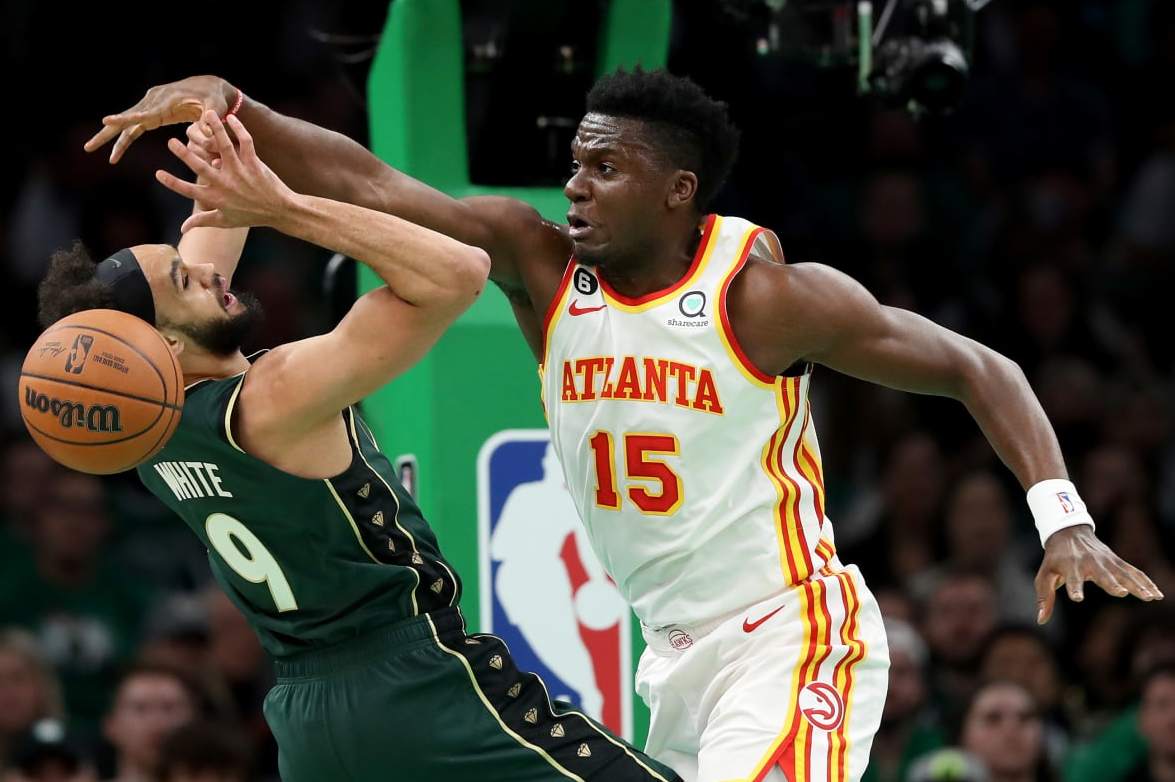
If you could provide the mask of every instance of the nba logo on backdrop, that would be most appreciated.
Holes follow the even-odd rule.
[[[534,671],[544,679],[552,698],[562,698],[627,738],[631,738],[631,631],[627,607],[591,551],[549,440],[548,430],[510,430],[497,433],[483,445],[478,458],[480,593],[481,630],[505,639],[520,669]]]

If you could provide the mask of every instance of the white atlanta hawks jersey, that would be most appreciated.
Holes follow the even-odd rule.
[[[829,564],[835,555],[830,525],[825,523],[821,460],[808,402],[809,375],[768,377],[747,360],[730,327],[724,294],[750,253],[783,262],[778,240],[772,233],[739,218],[711,215],[705,219],[699,247],[689,271],[674,286],[634,299],[615,292],[590,267],[571,261],[544,321],[543,399],[556,451],[595,552],[641,620],[649,627],[706,622],[743,608],[800,583]]]

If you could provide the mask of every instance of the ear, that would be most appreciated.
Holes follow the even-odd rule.
[[[163,328],[158,329],[165,340],[172,354],[178,359],[185,347],[185,342],[169,329]]]
[[[674,173],[667,198],[667,205],[671,210],[690,204],[696,195],[698,184],[697,176],[692,171],[679,170]]]

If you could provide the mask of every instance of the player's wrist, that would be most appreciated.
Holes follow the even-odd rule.
[[[226,121],[229,116],[238,115],[243,105],[245,96],[243,91],[226,80],[220,78],[219,83],[220,95],[225,104],[226,108],[221,117],[222,121]]]
[[[1051,536],[1060,530],[1083,525],[1095,528],[1094,521],[1072,482],[1065,479],[1048,479],[1036,483],[1027,491],[1027,499],[1043,547]]]

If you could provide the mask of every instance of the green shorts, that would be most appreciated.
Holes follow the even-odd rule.
[[[467,635],[459,611],[446,609],[392,625],[344,644],[275,661],[277,682],[265,700],[264,713],[278,744],[280,773],[284,782],[553,782],[567,780],[622,782],[680,782],[680,778],[586,716],[562,704],[553,704],[540,678],[517,670],[503,641],[490,635]]]

